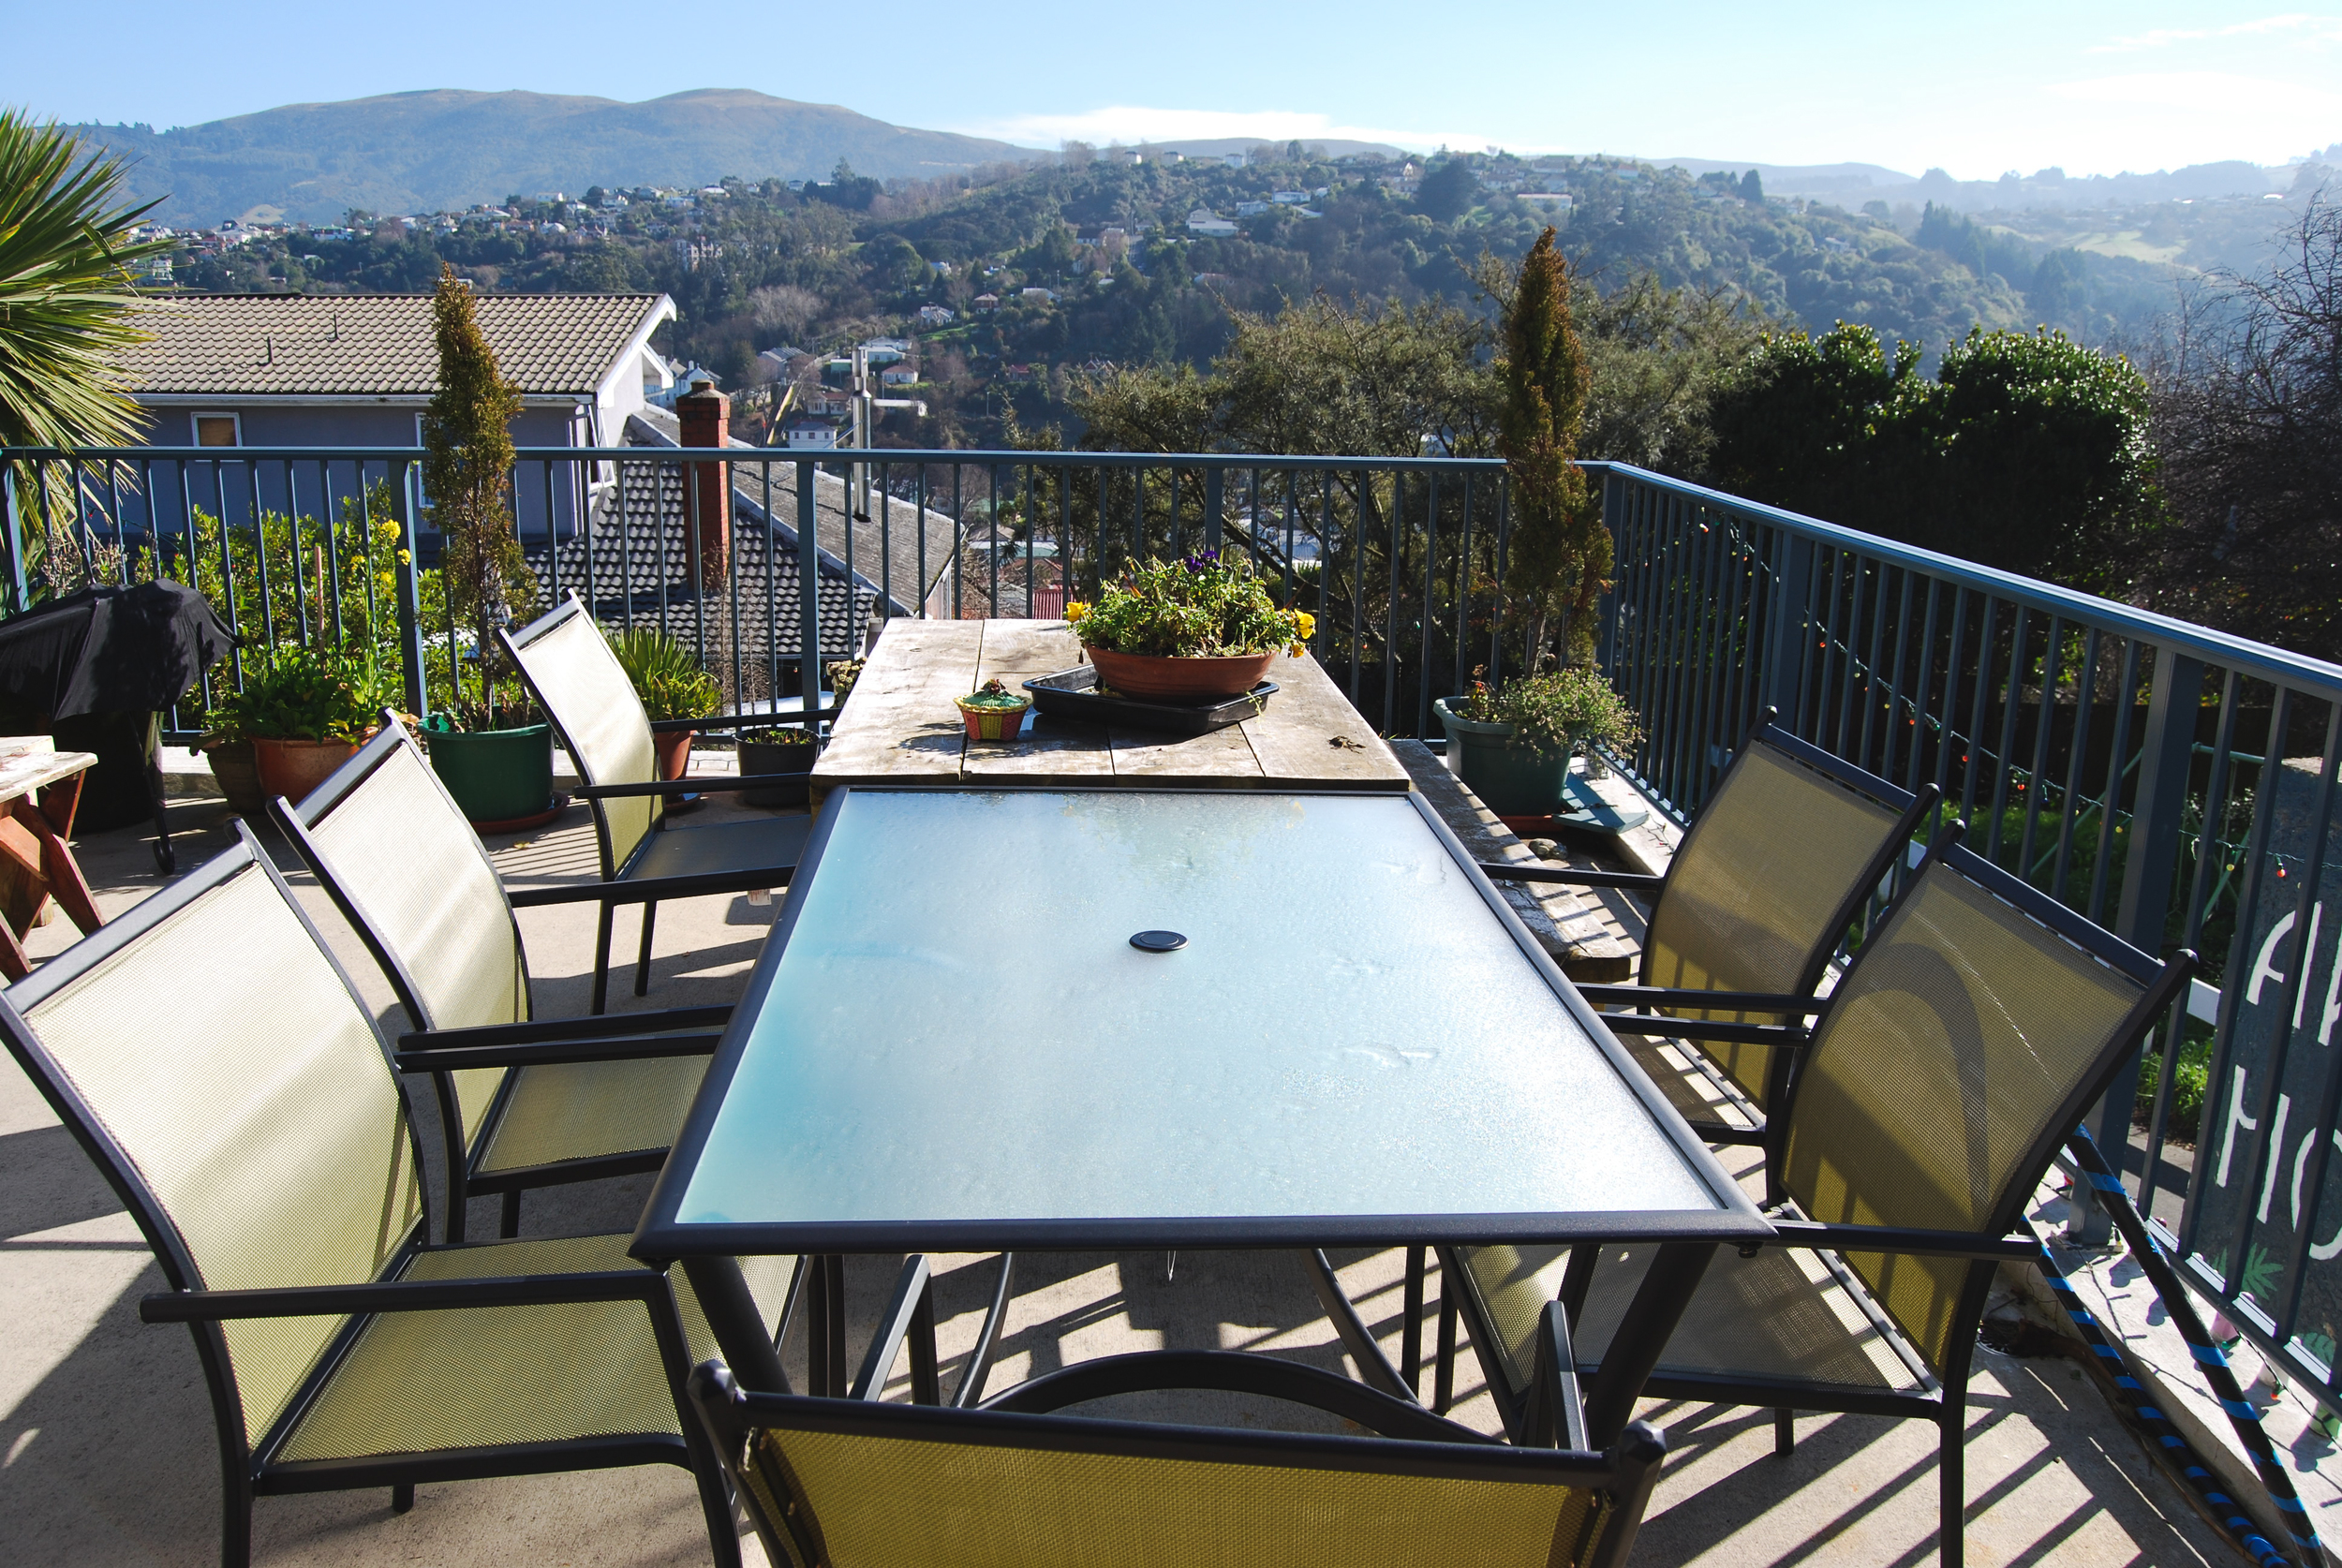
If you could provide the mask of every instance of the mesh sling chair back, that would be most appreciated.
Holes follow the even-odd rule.
[[[598,1020],[533,1023],[530,975],[514,910],[486,850],[409,734],[387,716],[381,732],[297,806],[274,799],[271,813],[375,957],[418,1032],[402,1041],[401,1066],[431,1069],[449,1160],[445,1235],[465,1240],[467,1200],[482,1192],[503,1194],[502,1235],[518,1235],[522,1193],[531,1187],[657,1170],[695,1093],[728,1008],[703,1008]],[[597,897],[589,886],[550,890],[556,898]],[[447,1062],[484,1059],[491,1065],[452,1068]]]
[[[1997,1261],[2035,1256],[2030,1235],[2011,1235],[2059,1144],[2184,986],[2195,959],[2186,952],[2160,965],[1943,836],[1836,987],[1816,1027],[1775,1158],[1788,1204],[1781,1212],[1782,1243],[1745,1258],[1717,1255],[1647,1386],[1649,1394],[1774,1407],[1784,1453],[1793,1440],[1788,1413],[1799,1408],[1929,1419],[1938,1424],[1942,1561],[1961,1561],[1964,1408],[1974,1342]],[[1577,1325],[1576,1343],[1598,1363],[1653,1249],[1457,1248],[1442,1257],[1499,1402],[1517,1404],[1537,1310],[1558,1298]]]
[[[802,774],[660,782],[652,740],[655,730],[700,728],[704,720],[650,721],[596,620],[572,592],[564,603],[516,632],[498,632],[533,696],[548,716],[585,783],[579,791],[594,811],[604,881],[615,884],[601,895],[593,1013],[604,1011],[615,909],[620,903],[639,903],[643,910],[634,995],[646,994],[657,904],[662,898],[785,887],[810,830],[810,816],[780,816],[672,829],[662,806],[667,795],[736,791],[803,779]]]
[[[1427,1568],[1615,1568],[1626,1560],[1666,1446],[1656,1430],[1637,1422],[1607,1454],[1509,1447],[1326,1372],[1256,1354],[1169,1352],[1111,1357],[1022,1385],[972,1411],[743,1393],[720,1363],[704,1364],[692,1373],[689,1398],[777,1568],[859,1568],[946,1561],[967,1568],[1335,1568],[1420,1564]],[[1325,1436],[1059,1416],[1043,1413],[1104,1394],[1164,1387],[1223,1387],[1319,1405],[1391,1437]]]
[[[684,1375],[714,1340],[687,1285],[630,1260],[622,1234],[437,1248],[423,1245],[422,1152],[368,1010],[246,830],[242,842],[0,996],[0,1035],[139,1222],[170,1288],[141,1303],[145,1321],[190,1324],[212,1397],[223,1474],[222,1562],[246,1563],[256,1494],[389,1486],[403,1510],[416,1483],[666,1461],[693,1469],[719,1561],[737,1562],[725,1485],[678,1403]],[[152,1027],[156,997],[172,998],[169,1038]]]
[[[1660,1010],[1687,1028],[1655,1027],[1651,1035],[1691,1039],[1712,1071],[1736,1092],[1748,1126],[1714,1121],[1703,1102],[1668,1072],[1653,1073],[1699,1132],[1716,1141],[1762,1142],[1768,1118],[1788,1093],[1793,1059],[1742,1027],[1801,1019],[1817,1009],[1812,1001],[1842,939],[1937,802],[1932,784],[1915,795],[1788,734],[1768,711],[1755,726],[1661,876],[1489,865],[1482,869],[1500,879],[1623,888],[1651,899],[1637,985],[1581,985],[1593,1002]],[[1734,994],[1735,1003],[1699,1005],[1686,992]],[[1699,1030],[1696,1020],[1723,1026]]]

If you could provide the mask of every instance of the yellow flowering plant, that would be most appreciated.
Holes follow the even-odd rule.
[[[1127,568],[1120,579],[1105,587],[1097,602],[1071,601],[1063,612],[1086,646],[1124,654],[1186,658],[1227,658],[1269,652],[1282,647],[1297,658],[1305,653],[1315,625],[1309,613],[1277,607],[1265,584],[1241,562],[1206,550],[1169,564],[1154,558]]]

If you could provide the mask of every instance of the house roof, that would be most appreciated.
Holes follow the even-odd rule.
[[[437,390],[438,371],[430,294],[322,295],[189,295],[148,300],[133,313],[134,324],[152,338],[124,351],[119,361],[134,394],[281,395],[428,395]],[[591,394],[609,375],[624,351],[675,307],[665,294],[482,294],[476,302],[479,319],[505,377],[526,394]]]

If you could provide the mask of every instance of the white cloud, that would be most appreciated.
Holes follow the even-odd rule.
[[[2093,47],[2088,52],[2098,53],[2130,52],[2168,47],[2174,44],[2216,38],[2248,37],[2291,32],[2305,32],[2311,40],[2321,42],[2342,42],[2342,19],[2303,13],[2287,13],[2221,27],[2196,29],[2158,29]]]
[[[1118,105],[1071,114],[1026,114],[952,127],[965,134],[986,136],[1027,146],[1049,146],[1070,140],[1096,144],[1239,139],[1267,141],[1346,140],[1389,143],[1408,150],[1430,151],[1441,146],[1479,149],[1500,139],[1468,129],[1430,132],[1338,124],[1326,114],[1282,111],[1235,111],[1170,109]],[[1515,147],[1516,152],[1536,152],[1543,148]]]

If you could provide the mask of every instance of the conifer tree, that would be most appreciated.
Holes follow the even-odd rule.
[[[479,656],[482,710],[493,716],[494,679],[500,658],[497,629],[526,614],[534,601],[534,583],[518,542],[508,496],[515,452],[508,426],[522,407],[519,392],[502,378],[492,348],[479,326],[473,296],[452,268],[444,264],[433,304],[441,381],[422,419],[424,491],[442,539],[442,568],[451,614],[472,632]]]
[[[1595,614],[1612,562],[1612,541],[1575,460],[1586,406],[1590,371],[1571,320],[1569,266],[1554,246],[1555,230],[1549,226],[1525,258],[1503,315],[1503,355],[1497,366],[1504,391],[1498,446],[1509,467],[1512,518],[1506,586],[1517,616],[1527,627],[1527,666],[1533,673],[1548,662],[1549,631],[1564,664],[1592,657]]]

